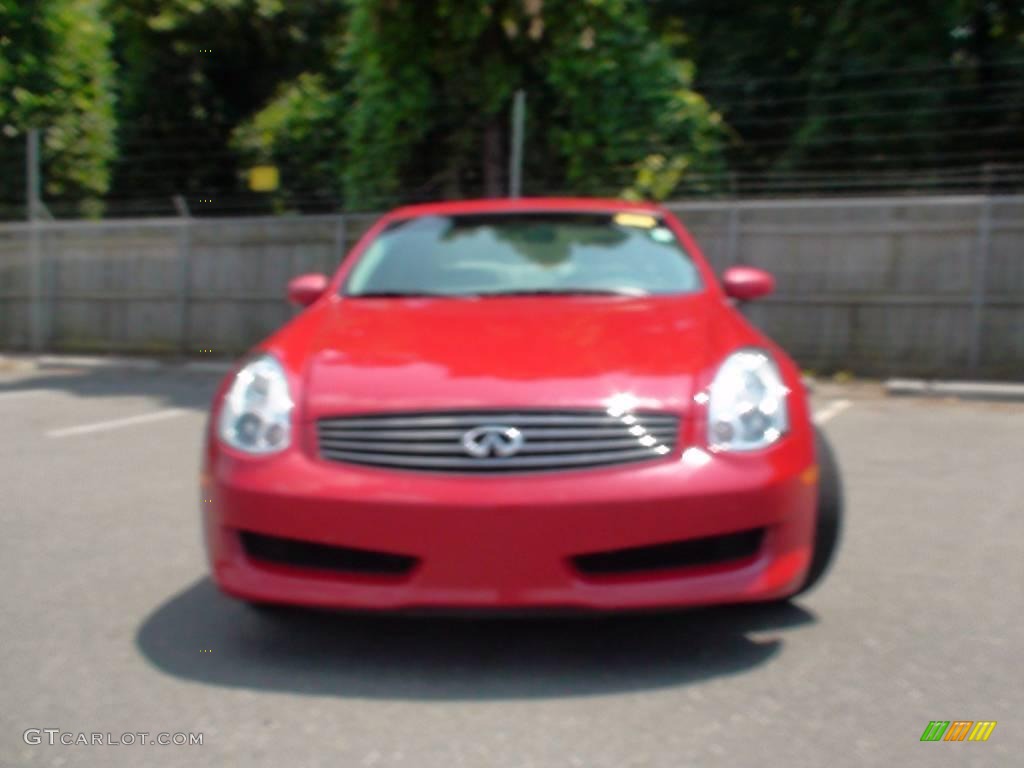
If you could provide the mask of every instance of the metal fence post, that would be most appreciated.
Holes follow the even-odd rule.
[[[512,117],[509,180],[509,197],[516,198],[521,196],[522,184],[523,148],[524,140],[525,118],[526,107],[524,90],[520,89],[515,92],[512,111]]]
[[[979,215],[977,242],[972,271],[971,318],[968,357],[968,366],[971,373],[977,373],[980,363],[980,349],[982,334],[983,319],[986,297],[986,285],[987,269],[991,246],[992,210],[992,198],[987,194],[983,199]]]
[[[332,275],[338,268],[344,259],[347,253],[347,218],[345,213],[340,213],[335,225],[335,255],[334,262],[326,272]]]
[[[40,190],[39,131],[33,128],[27,132],[26,179],[26,192],[27,214],[29,221],[29,256],[30,282],[29,286],[30,306],[29,311],[30,347],[32,351],[40,351],[44,345],[42,307],[43,278],[41,242]]]
[[[30,261],[29,284],[29,295],[30,299],[29,308],[30,344],[31,351],[40,351],[42,347],[42,304],[41,300],[42,286],[41,249],[40,245],[41,233],[41,222],[33,218],[29,223],[29,257]]]
[[[176,195],[174,199],[175,207],[179,215],[179,221],[176,233],[177,252],[179,265],[178,296],[178,342],[181,353],[187,354],[189,350],[190,335],[189,318],[190,293],[191,289],[191,216],[187,204],[182,196]]]
[[[738,260],[738,251],[740,228],[740,213],[738,200],[734,200],[729,210],[727,228],[725,263],[726,268],[736,265]]]

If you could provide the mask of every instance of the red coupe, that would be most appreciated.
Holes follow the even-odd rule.
[[[202,474],[204,532],[213,579],[224,592],[257,605],[291,604],[354,609],[640,609],[786,599],[809,588],[823,575],[837,545],[842,504],[838,472],[829,446],[812,424],[799,370],[783,351],[745,320],[736,305],[772,291],[772,277],[751,267],[728,268],[719,282],[681,222],[661,207],[612,200],[526,199],[446,203],[403,208],[386,215],[363,237],[333,276],[303,275],[289,283],[289,297],[306,309],[255,349],[219,386],[209,418]]]

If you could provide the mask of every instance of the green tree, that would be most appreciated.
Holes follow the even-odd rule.
[[[122,74],[119,85],[121,111],[120,152],[115,175],[115,194],[119,197],[149,200],[149,204],[169,208],[171,195],[183,194],[196,209],[199,199],[213,199],[212,210],[252,209],[259,199],[247,192],[243,182],[244,164],[228,143],[235,127],[268,102],[281,85],[305,71],[325,67],[325,53],[343,35],[346,0],[312,0],[295,4],[279,0],[121,0],[109,6],[115,29],[116,52]]]
[[[722,171],[720,118],[690,86],[692,67],[675,61],[649,28],[643,3],[638,0],[591,0],[581,3],[558,3],[535,0],[436,0],[412,3],[383,0],[350,0],[349,32],[328,69],[284,90],[261,114],[236,133],[236,144],[254,153],[283,156],[298,145],[319,158],[324,180],[339,169],[347,206],[373,209],[402,201],[441,196],[500,195],[505,189],[510,104],[517,88],[527,92],[526,193],[568,192],[665,196],[681,188],[711,187]],[[324,128],[343,126],[341,141],[336,130],[309,130],[303,112]]]
[[[722,4],[719,0],[651,0],[654,25],[675,54],[697,62],[696,87],[720,110],[731,131],[729,159],[741,193],[878,191],[890,183],[899,188],[924,182],[926,189],[956,189],[956,174],[977,173],[981,165],[1019,156],[1024,142],[1024,19],[1018,0],[907,0],[898,4],[876,0],[793,0],[783,3]]]
[[[312,210],[336,207],[340,196],[340,183],[344,170],[344,115],[346,111],[344,94],[341,87],[331,87],[331,79],[328,75],[304,73],[292,82],[285,84],[268,104],[248,121],[238,126],[234,134],[233,145],[244,166],[269,164],[279,169],[282,186],[281,192],[273,197],[277,210]]]
[[[888,3],[883,0],[843,0],[829,17],[811,61],[804,111],[784,150],[775,162],[777,167],[788,170],[803,166],[814,168],[841,158],[863,160],[872,158],[884,160],[883,167],[910,168],[919,163],[929,168],[942,170],[936,158],[960,144],[958,130],[965,112],[956,108],[961,85],[973,80],[973,65],[964,58],[954,31],[962,19],[955,2],[937,5],[924,2]],[[968,87],[969,104],[977,103],[977,91]]]
[[[98,200],[108,191],[110,163],[115,154],[114,135],[115,124],[113,88],[114,69],[110,52],[111,28],[101,14],[100,0],[0,0],[0,130],[9,142],[22,141],[28,128],[40,129],[44,200],[56,212],[98,213]],[[23,199],[23,174],[5,173],[0,179],[0,196],[9,199]]]

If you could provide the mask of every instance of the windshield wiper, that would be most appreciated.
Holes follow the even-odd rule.
[[[377,291],[364,293],[346,294],[352,298],[476,298],[480,294],[470,293],[451,293],[420,291],[411,292],[385,291]]]
[[[576,288],[550,288],[548,289],[529,289],[489,292],[479,294],[483,297],[532,296],[572,296],[576,295],[587,296],[632,296],[637,297],[650,295],[649,293],[640,289],[627,288],[611,289]]]
[[[627,288],[611,289],[579,288],[540,288],[538,289],[520,289],[504,291],[494,291],[459,293],[451,293],[424,291],[378,291],[361,293],[347,294],[350,298],[477,298],[531,296],[624,296],[641,297],[651,295],[640,289]]]

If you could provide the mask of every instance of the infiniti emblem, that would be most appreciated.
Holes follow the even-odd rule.
[[[524,438],[520,430],[514,427],[499,425],[485,425],[473,429],[465,433],[461,440],[462,447],[468,455],[478,458],[498,457],[502,458],[512,456],[520,450],[524,442]]]

